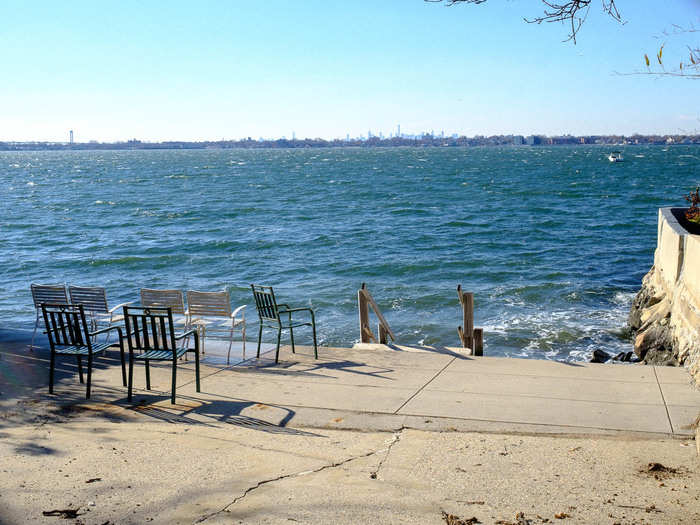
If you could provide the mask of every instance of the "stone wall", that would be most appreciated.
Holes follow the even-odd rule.
[[[677,219],[680,209],[660,208],[658,218],[657,246],[654,257],[654,265],[643,279],[642,288],[636,297],[630,313],[629,324],[636,333],[634,352],[648,364],[672,364],[686,366],[696,383],[700,386],[700,235],[690,235]]]

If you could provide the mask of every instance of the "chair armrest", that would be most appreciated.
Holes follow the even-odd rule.
[[[121,303],[115,306],[108,310],[108,313],[112,314],[113,313],[120,308],[122,308],[122,307],[133,303],[135,301],[130,301],[122,303]]]
[[[233,319],[235,319],[238,313],[240,312],[242,315],[243,318],[245,313],[244,310],[247,305],[243,305],[238,307],[232,312],[231,317]]]
[[[184,338],[190,335],[195,334],[196,334],[196,330],[192,329],[193,330],[189,330],[179,335],[174,336],[175,341],[176,340],[179,340]]]
[[[114,330],[117,330],[120,340],[122,337],[122,332],[121,327],[116,326],[113,326],[109,327],[98,330],[91,332],[89,332],[89,336],[94,336]]]
[[[308,311],[313,313],[313,309],[309,307],[305,307],[301,308],[295,308],[291,309],[289,308],[285,310],[278,310],[279,314],[286,313],[291,313],[301,311]]]
[[[287,309],[289,309],[290,308],[288,304],[283,303],[279,303],[277,304],[278,308],[282,306],[286,308]]]

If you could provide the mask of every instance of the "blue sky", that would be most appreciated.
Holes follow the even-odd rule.
[[[621,0],[617,2],[627,24],[620,25],[604,16],[595,4],[576,44],[564,41],[568,27],[558,24],[528,25],[521,19],[541,13],[541,3],[534,0],[491,0],[481,5],[447,6],[415,0],[354,0],[254,1],[233,0],[189,2],[8,2],[0,4],[1,21],[0,140],[67,140],[69,130],[74,129],[76,141],[149,140],[208,140],[290,136],[330,138],[394,132],[398,123],[405,134],[426,131],[466,134],[497,134],[700,133],[700,81],[617,74],[643,70],[643,53],[653,54],[661,43],[657,35],[675,24],[700,26],[700,0]],[[680,58],[689,39],[669,38],[663,53]]]

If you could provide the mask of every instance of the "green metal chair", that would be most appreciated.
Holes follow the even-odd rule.
[[[310,308],[290,308],[288,304],[277,303],[272,287],[251,284],[260,323],[257,351],[257,357],[260,358],[260,349],[263,327],[274,328],[278,329],[275,363],[278,362],[281,334],[283,329],[288,329],[290,333],[292,352],[295,353],[295,346],[293,329],[302,326],[311,326],[313,333],[314,356],[318,360],[316,329],[314,311]],[[293,322],[292,313],[308,311],[311,318],[311,322]],[[287,318],[283,321],[281,317],[284,316]]]
[[[84,383],[83,377],[82,360],[83,356],[87,357],[87,376],[86,399],[90,399],[93,355],[104,351],[112,344],[106,343],[96,344],[92,342],[96,336],[113,330],[117,330],[120,349],[123,383],[126,387],[125,359],[121,328],[114,326],[95,331],[89,331],[83,305],[48,303],[41,303],[41,309],[51,350],[50,361],[49,394],[53,394],[55,361],[56,355],[75,355],[77,360],[80,382]]]
[[[132,401],[133,375],[133,366],[135,359],[145,362],[146,378],[146,389],[151,390],[149,361],[168,361],[172,363],[172,380],[171,403],[175,405],[175,398],[177,367],[177,360],[188,352],[195,353],[196,392],[200,392],[199,338],[196,330],[190,330],[178,335],[175,334],[172,308],[168,307],[134,307],[124,306],[123,308],[129,352],[128,400]],[[187,342],[190,335],[194,337],[194,348],[188,348]]]

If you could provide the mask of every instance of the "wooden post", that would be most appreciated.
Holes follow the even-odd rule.
[[[379,341],[380,344],[387,344],[387,335],[388,335],[387,331],[381,321],[378,321],[378,325]]]
[[[483,328],[475,328],[473,331],[473,336],[474,346],[473,350],[472,355],[477,356],[483,356]]]
[[[462,326],[458,327],[458,331],[462,344],[463,348],[469,348],[474,354],[474,302],[473,293],[462,291],[461,285],[457,285],[458,296],[463,310],[463,322]]]
[[[379,344],[387,344],[388,340],[387,336],[391,338],[395,342],[395,337],[382,313],[371,295],[367,289],[365,283],[362,283],[362,287],[358,292],[358,303],[360,330],[362,343],[368,343],[371,341],[378,342],[374,336],[369,325],[369,307],[372,307],[379,321],[378,326]]]
[[[364,291],[365,289],[365,283],[362,283],[362,287],[358,292],[358,299],[359,319],[361,339],[361,343],[370,343],[374,338],[369,327],[369,311],[367,299]]]

